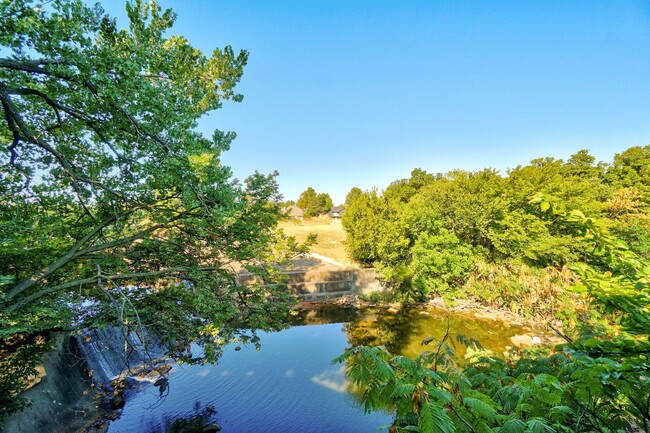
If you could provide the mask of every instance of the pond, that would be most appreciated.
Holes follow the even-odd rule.
[[[279,332],[260,334],[262,347],[259,351],[252,345],[229,344],[217,365],[175,365],[169,375],[169,392],[161,399],[158,389],[147,383],[127,400],[122,416],[109,425],[109,433],[164,431],[164,425],[176,418],[190,416],[198,410],[208,407],[213,421],[219,423],[226,432],[376,432],[378,427],[390,425],[392,417],[389,413],[375,412],[366,415],[345,375],[345,365],[330,363],[347,348],[359,344],[384,344],[389,351],[415,357],[426,349],[420,342],[430,336],[441,338],[449,327],[450,334],[464,334],[480,341],[484,347],[499,353],[505,350],[511,336],[524,332],[521,328],[509,326],[499,321],[479,319],[470,315],[449,315],[439,309],[391,311],[384,309],[327,309],[306,311],[294,320],[294,326]]]

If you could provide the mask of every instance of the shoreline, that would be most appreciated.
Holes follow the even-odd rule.
[[[499,321],[506,325],[523,327],[527,332],[513,337],[513,346],[521,348],[532,346],[547,346],[566,343],[558,331],[562,332],[563,328],[562,322],[558,320],[553,324],[546,317],[525,317],[509,310],[486,306],[475,300],[461,299],[454,299],[455,306],[446,305],[443,298],[438,297],[424,303],[372,302],[361,299],[355,295],[347,295],[342,297],[325,299],[301,301],[294,306],[295,311],[306,311],[327,308],[383,308],[396,314],[401,308],[418,309],[436,309],[443,310],[451,314],[467,314],[479,319]]]

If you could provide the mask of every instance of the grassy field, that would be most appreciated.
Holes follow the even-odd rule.
[[[279,228],[283,229],[286,234],[294,237],[300,242],[304,242],[309,234],[313,233],[317,235],[317,243],[311,247],[311,252],[330,258],[345,265],[350,265],[354,266],[354,264],[349,258],[345,248],[345,232],[341,224],[340,219],[331,219],[327,217],[320,217],[316,219],[299,222],[289,221],[280,223]]]

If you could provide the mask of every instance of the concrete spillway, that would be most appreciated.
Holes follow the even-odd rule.
[[[338,297],[348,295],[362,295],[383,290],[383,285],[378,281],[375,269],[357,269],[353,268],[345,269],[311,269],[291,270],[283,272],[286,278],[284,284],[291,293],[306,299],[314,299]],[[238,278],[238,284],[244,285],[253,283],[257,278],[253,273],[239,273]]]

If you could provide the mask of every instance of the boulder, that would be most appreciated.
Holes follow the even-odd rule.
[[[515,335],[510,338],[513,344],[518,347],[541,345],[542,341],[540,337],[528,335],[527,333],[522,335]]]

